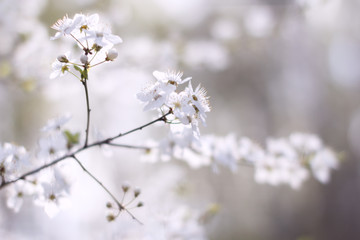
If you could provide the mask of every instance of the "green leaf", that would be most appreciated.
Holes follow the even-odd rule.
[[[79,132],[75,133],[72,133],[68,130],[66,130],[63,132],[67,140],[67,148],[70,149],[75,145],[79,143],[80,135],[80,133]]]
[[[75,65],[74,64],[74,69],[80,72],[81,75],[83,71],[80,67],[79,67]]]
[[[84,79],[82,80],[86,79],[87,81],[88,77],[88,72],[86,68],[82,71],[81,75],[81,79]]]

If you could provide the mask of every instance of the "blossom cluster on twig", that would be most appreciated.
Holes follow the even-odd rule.
[[[152,121],[123,133],[118,133],[111,137],[89,141],[90,117],[90,96],[87,84],[91,68],[116,59],[118,55],[114,45],[123,42],[120,37],[111,33],[110,29],[100,23],[98,14],[89,15],[77,14],[72,18],[66,16],[59,20],[51,27],[58,32],[50,39],[54,40],[64,36],[72,38],[80,48],[82,52],[78,60],[73,60],[68,52],[58,56],[52,66],[53,70],[49,78],[57,78],[69,73],[78,78],[84,87],[86,104],[86,122],[85,133],[68,131],[63,127],[70,119],[70,114],[49,121],[42,129],[44,135],[38,142],[38,149],[31,153],[24,148],[8,143],[0,145],[0,189],[7,188],[7,206],[19,212],[25,198],[32,198],[35,204],[43,207],[47,215],[53,217],[63,208],[69,205],[70,184],[64,168],[66,159],[72,160],[108,194],[111,199],[106,205],[109,212],[107,219],[113,222],[124,210],[134,219],[141,223],[130,211],[133,208],[143,207],[143,203],[139,202],[131,207],[132,202],[139,199],[140,189],[133,189],[133,198],[126,202],[124,198],[131,188],[126,184],[122,186],[123,196],[122,201],[87,169],[77,155],[81,152],[96,146],[122,147],[145,150],[143,159],[153,162],[160,160],[167,161],[173,158],[184,159],[191,167],[211,166],[215,172],[219,172],[219,166],[224,166],[235,172],[240,165],[252,166],[255,170],[255,180],[260,183],[268,183],[272,185],[287,184],[297,189],[312,173],[316,179],[325,184],[330,180],[330,171],[338,167],[339,160],[335,153],[322,142],[317,136],[310,134],[294,133],[288,138],[268,139],[264,148],[248,138],[237,138],[233,133],[223,138],[210,135],[200,137],[199,124],[206,125],[206,115],[211,109],[206,90],[199,85],[194,89],[190,77],[183,79],[183,73],[175,71],[154,71],[153,75],[155,79],[147,84],[136,96],[144,105],[144,111],[157,110],[161,115]],[[170,129],[168,137],[160,141],[153,142],[146,146],[136,146],[116,143],[117,139],[154,124],[158,122],[167,123]]]
[[[170,71],[164,72],[155,71],[153,74],[156,80],[143,88],[141,92],[137,94],[139,100],[145,103],[144,110],[151,110],[158,109],[162,112],[168,112],[169,110],[173,113],[172,118],[167,120],[171,123],[180,123],[187,126],[191,126],[194,137],[198,138],[200,137],[199,122],[205,125],[206,117],[206,112],[210,112],[209,98],[206,94],[206,90],[199,85],[194,91],[191,82],[191,77],[184,79],[180,78],[184,75],[180,72],[174,72]],[[187,87],[183,91],[177,92],[178,86],[187,82],[189,82]]]
[[[230,134],[225,137],[221,137],[213,135],[204,135],[199,140],[193,138],[189,130],[183,127],[175,126],[174,129],[168,137],[158,142],[153,141],[147,145],[153,149],[145,152],[141,158],[146,162],[167,161],[173,158],[182,160],[188,163],[191,167],[196,168],[206,166],[211,166],[214,172],[219,173],[221,166],[229,169],[233,172],[237,171],[239,166],[248,166],[253,167],[255,171],[254,177],[257,183],[266,183],[272,185],[288,184],[295,189],[299,189],[304,181],[308,179],[311,173],[315,179],[324,184],[330,181],[331,171],[338,168],[339,162],[339,156],[330,148],[325,145],[319,137],[313,134],[296,132],[292,134],[287,138],[271,138],[267,139],[265,148],[247,137],[237,138],[235,134]]]

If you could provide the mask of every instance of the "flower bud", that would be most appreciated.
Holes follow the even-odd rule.
[[[88,56],[83,54],[84,55],[81,55],[80,59],[81,63],[86,64],[88,63]]]
[[[105,60],[107,61],[111,61],[115,60],[118,56],[118,54],[117,50],[113,48],[114,49],[110,49],[108,52]]]
[[[57,57],[57,60],[60,62],[64,63],[68,63],[70,61],[68,60],[66,55],[61,55]]]
[[[123,182],[122,188],[125,194],[129,189],[130,187],[129,183],[125,182],[124,184]]]
[[[134,196],[135,198],[139,196],[141,192],[141,191],[139,188],[135,188],[134,192]]]
[[[141,207],[144,206],[143,202],[139,202],[137,205],[137,207]]]
[[[110,214],[106,216],[107,220],[110,222],[114,221],[116,218],[116,216],[112,214]]]

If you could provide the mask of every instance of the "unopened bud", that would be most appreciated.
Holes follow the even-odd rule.
[[[141,192],[142,191],[138,188],[135,188],[134,193],[135,198],[139,196]]]
[[[86,64],[88,63],[88,56],[83,54],[84,55],[81,55],[80,59],[81,63]]]
[[[112,205],[109,201],[106,205],[107,208],[112,208]]]
[[[106,217],[109,222],[111,222],[115,220],[116,218],[117,217],[112,214],[108,214],[110,215],[106,215],[108,216]]]
[[[137,205],[137,207],[141,207],[144,206],[143,202],[139,202]]]
[[[66,56],[67,55],[61,55],[57,57],[57,60],[60,62],[64,63],[68,63],[69,61]]]
[[[105,60],[107,61],[111,61],[115,60],[118,56],[118,54],[117,50],[113,48],[114,49],[110,49],[108,52]]]
[[[129,190],[130,186],[129,183],[125,182],[122,186],[122,188],[125,193]]]

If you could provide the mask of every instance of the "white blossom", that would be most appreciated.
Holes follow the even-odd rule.
[[[20,174],[23,169],[29,165],[29,160],[30,156],[29,155],[24,147],[19,147],[9,143],[4,143],[2,147],[0,144],[0,174],[1,180],[5,180],[6,181],[11,180],[15,178]]]
[[[13,146],[15,145],[11,146],[14,147],[14,151],[12,153],[12,158],[11,160],[12,164],[13,172],[15,175],[19,175],[19,172],[20,174],[22,170],[26,169],[31,165],[30,162],[30,153],[22,146]]]
[[[182,79],[183,73],[181,72],[177,72],[168,70],[167,72],[154,71],[153,73],[154,77],[161,83],[166,85],[164,86],[163,86],[165,91],[167,91],[171,92],[175,90],[177,86],[186,82],[192,79],[191,77],[185,78],[187,79]]]
[[[121,43],[122,43],[122,39],[119,36],[112,34],[110,28],[103,26],[97,25],[94,29],[90,29],[86,30],[86,37],[83,38],[84,41],[88,41],[88,42],[90,46],[96,44],[96,45],[101,47],[102,48],[110,48],[115,45]]]
[[[145,103],[144,110],[144,111],[151,110],[159,108],[164,105],[167,99],[168,94],[162,90],[162,88],[160,84],[159,83],[155,83],[155,84],[150,83],[144,87],[141,92],[136,95],[139,100]]]
[[[79,18],[82,20],[79,24],[80,28],[79,29],[79,34],[83,32],[82,31],[86,30],[90,30],[96,28],[99,23],[99,15],[97,14],[87,15],[79,14],[75,14],[74,18],[80,17]]]
[[[287,140],[283,138],[277,139],[269,138],[267,141],[267,152],[271,155],[275,156],[276,157],[282,157],[290,160],[295,159],[298,157],[297,153]]]
[[[116,49],[113,48],[109,50],[106,55],[106,59],[104,60],[108,61],[112,61],[116,59],[118,57],[118,53]]]
[[[238,168],[239,154],[237,140],[235,135],[234,134],[230,134],[223,138],[216,138],[214,139],[212,156],[213,162],[213,169],[215,172],[219,172],[218,165],[220,165],[229,168],[231,171],[236,172]]]
[[[61,36],[70,35],[75,29],[80,27],[80,23],[81,23],[83,19],[83,15],[77,14],[79,15],[75,15],[74,19],[69,18],[67,15],[65,16],[61,19],[57,20],[57,22],[51,27],[56,30],[57,30],[57,33],[52,37],[49,39],[54,40],[60,38]]]
[[[184,92],[176,93],[177,92],[173,92],[169,95],[167,103],[166,101],[166,103],[168,107],[170,107],[173,111],[174,116],[180,120],[183,124],[188,124],[192,121],[191,120],[190,116],[195,114],[195,110],[190,104],[191,99],[190,101],[189,95]]]
[[[36,199],[35,204],[43,207],[46,214],[51,218],[55,217],[61,210],[69,207],[70,206],[70,202],[68,198],[61,185],[56,182],[52,184],[48,183],[43,183],[42,186],[44,190],[43,194],[38,197],[40,198]]]
[[[69,70],[70,65],[68,62],[64,61],[60,61],[63,58],[69,59],[70,53],[71,52],[68,52],[63,55],[59,56],[52,64],[52,71],[50,75],[50,79],[54,79],[55,78],[64,76],[70,69]],[[60,60],[59,59],[60,57]]]
[[[248,163],[253,164],[261,159],[263,159],[265,156],[265,151],[257,144],[252,141],[249,138],[245,137],[241,137],[239,141],[239,150],[238,148],[240,158],[244,160],[246,162],[250,162]]]
[[[203,240],[207,239],[205,234],[204,229],[199,220],[201,214],[189,208],[184,206],[176,207],[176,210],[172,211],[168,214],[163,216],[160,222],[162,226],[164,237],[164,239],[192,239]],[[161,231],[161,229],[158,230]]]
[[[50,132],[56,130],[60,130],[62,126],[68,122],[71,118],[72,117],[71,114],[67,113],[68,114],[65,114],[56,118],[48,120],[46,125],[42,128],[41,127],[41,131],[46,132]]]
[[[59,132],[55,132],[53,133],[40,139],[39,142],[39,148],[38,155],[37,155],[39,159],[45,160],[45,162],[49,161],[58,157],[65,153],[67,141],[63,133]]]
[[[205,125],[206,114],[205,113],[210,111],[210,107],[206,91],[199,85],[194,92],[190,81],[188,86],[182,91],[178,92],[176,91],[178,86],[191,80],[191,76],[185,79],[182,79],[182,72],[169,71],[165,72],[154,71],[153,74],[157,81],[150,83],[145,87],[143,88],[141,92],[137,94],[137,98],[145,104],[144,111],[148,110],[157,109],[166,112],[171,111],[173,117],[171,121],[176,120],[180,121],[183,124],[191,126],[194,138],[198,140],[200,136],[199,123],[200,120]],[[167,119],[171,119],[170,115]]]
[[[205,112],[210,112],[211,108],[210,109],[209,98],[210,97],[206,96],[206,90],[199,85],[198,86],[194,91],[192,87],[191,82],[189,82],[188,88],[185,89],[191,100],[192,107],[194,108],[195,112],[194,117],[201,120],[202,124],[206,126],[206,121],[205,123],[206,116]]]
[[[34,193],[34,189],[35,189],[32,183],[24,180],[19,180],[7,188],[7,202],[6,200],[7,207],[11,209],[15,212],[19,212],[20,209],[23,204],[25,197],[29,196]]]
[[[80,14],[75,14],[73,19],[69,18],[67,15],[57,21],[52,27],[54,29],[58,31],[55,36],[50,39],[53,40],[66,35],[71,35],[77,43],[81,49],[87,48],[89,49],[93,48],[97,51],[102,48],[110,48],[114,45],[122,42],[122,40],[119,36],[112,34],[110,28],[100,23],[99,22],[99,15],[97,14],[88,15]]]
[[[318,151],[323,147],[323,143],[319,137],[313,134],[299,133],[294,133],[290,135],[289,140],[290,142],[297,150],[308,154],[313,152]]]
[[[326,148],[317,152],[314,157],[310,160],[310,163],[311,169],[316,179],[322,183],[328,183],[330,179],[330,171],[337,168],[339,162],[335,154],[332,150]]]

